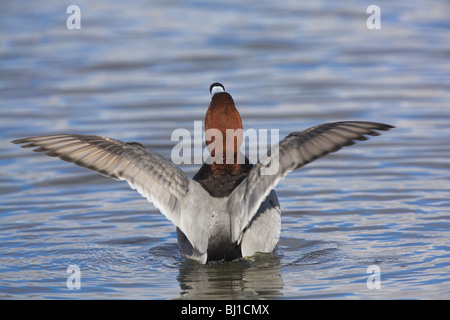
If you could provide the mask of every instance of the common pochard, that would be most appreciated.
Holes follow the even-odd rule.
[[[366,135],[377,136],[378,131],[390,130],[393,126],[381,123],[361,121],[347,121],[321,124],[300,132],[292,133],[271,148],[271,154],[264,160],[252,165],[247,158],[242,163],[237,160],[240,153],[239,147],[242,141],[242,120],[232,98],[221,83],[213,83],[210,87],[211,99],[205,118],[205,130],[214,129],[220,131],[225,139],[222,156],[224,161],[205,162],[193,178],[189,178],[180,168],[159,154],[135,142],[125,142],[97,135],[63,134],[43,136],[20,139],[11,142],[28,147],[38,147],[33,151],[41,151],[115,179],[127,181],[131,188],[135,189],[152,203],[176,226],[179,249],[183,257],[205,263],[212,261],[229,261],[237,258],[251,256],[258,252],[265,253],[273,252],[279,241],[281,228],[281,214],[280,205],[274,188],[286,174],[307,164],[318,158],[347,146],[354,144],[355,140],[367,140]],[[228,129],[232,129],[239,134],[232,136],[234,149],[227,154],[225,149]],[[271,174],[263,174],[264,170],[270,165],[271,161],[278,161],[277,170]],[[221,151],[210,148],[214,138],[205,142],[212,156]]]

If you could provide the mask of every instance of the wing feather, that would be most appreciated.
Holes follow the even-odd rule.
[[[123,180],[154,204],[164,215],[176,225],[180,225],[180,218],[181,204],[187,193],[190,180],[182,170],[159,154],[151,150],[143,148],[139,143],[128,143],[105,137],[93,135],[65,134],[35,137],[14,140],[13,143],[22,144],[24,148],[36,148],[32,151],[45,152],[48,156],[53,156],[99,173],[117,180]]]
[[[239,240],[243,231],[251,221],[263,201],[280,180],[288,173],[332,152],[337,151],[343,147],[353,145],[356,140],[367,140],[366,135],[379,136],[377,131],[385,131],[394,127],[389,125],[375,122],[347,121],[343,122],[327,123],[313,127],[302,132],[293,132],[271,149],[271,156],[255,165],[251,170],[249,174],[231,194],[227,205],[230,216],[231,236],[233,242]],[[278,161],[278,170],[274,174],[266,175],[262,174],[263,169],[268,167],[273,161]]]

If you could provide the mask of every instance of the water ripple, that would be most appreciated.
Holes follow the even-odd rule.
[[[261,1],[254,3],[224,0],[221,7],[205,1],[137,2],[132,3],[77,1],[82,10],[82,30],[66,30],[66,9],[44,0],[25,6],[13,1],[0,3],[0,137],[0,297],[8,299],[74,298],[201,299],[281,299],[317,298],[446,299],[450,297],[450,207],[449,194],[450,82],[448,4],[437,0],[382,4],[382,30],[367,30],[365,8],[355,1],[310,3]],[[193,121],[203,120],[209,99],[208,85],[221,80],[233,94],[247,128],[277,128],[282,136],[326,121],[369,120],[394,124],[396,129],[320,160],[288,176],[277,188],[283,211],[281,241],[275,253],[226,264],[199,265],[180,259],[174,227],[151,205],[122,183],[115,182],[60,161],[20,149],[8,141],[21,137],[55,133],[93,133],[129,141],[139,141],[168,157],[174,144],[170,139],[173,128],[193,128]],[[76,264],[81,268],[81,291],[66,288],[67,266]],[[381,268],[381,290],[367,289],[368,265]],[[184,166],[191,176],[198,166]]]

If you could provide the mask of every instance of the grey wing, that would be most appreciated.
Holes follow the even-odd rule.
[[[56,135],[26,138],[12,141],[17,144],[26,144],[22,147],[37,147],[33,151],[44,152],[50,156],[54,156],[118,180],[125,180],[128,184],[151,202],[171,221],[176,225],[180,227],[180,216],[182,203],[188,192],[190,183],[195,181],[188,178],[182,170],[156,152],[146,149],[138,143],[128,143],[100,136],[72,134]]]
[[[271,149],[271,155],[266,159],[260,162],[253,167],[248,175],[232,193],[228,203],[228,210],[231,214],[230,219],[232,241],[240,241],[243,231],[256,213],[261,204],[270,192],[287,173],[303,166],[327,154],[338,150],[345,146],[349,146],[355,143],[355,140],[367,140],[366,135],[376,136],[380,134],[376,130],[383,131],[391,129],[390,125],[372,122],[356,121],[347,121],[343,122],[327,123],[313,127],[302,132],[293,132]]]

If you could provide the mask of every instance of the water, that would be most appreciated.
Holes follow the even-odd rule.
[[[356,299],[450,299],[450,59],[449,4],[445,1],[377,2],[381,9],[381,30],[366,29],[368,1],[324,1],[307,3],[262,1],[247,3],[240,1],[136,1],[131,4],[119,1],[76,1],[81,9],[81,30],[66,29],[67,5],[51,0],[37,2],[9,1],[0,5],[0,298],[12,299],[97,298],[174,299],[192,298],[281,299],[321,298]],[[254,260],[202,266],[182,260],[178,254],[174,227],[151,205],[123,183],[116,182],[54,158],[24,150],[8,142],[16,138],[55,133],[99,134],[127,141],[138,141],[169,158],[175,142],[169,140],[175,128],[193,129],[193,122],[203,119],[209,100],[208,86],[220,80],[232,94],[243,117],[244,128],[280,129],[280,137],[322,122],[345,120],[372,120],[396,125],[396,129],[317,161],[288,176],[276,189],[283,209],[281,243],[274,254],[257,256]],[[77,265],[81,271],[81,290],[67,289],[68,266]],[[368,266],[379,266],[381,288],[367,288]],[[187,164],[183,168],[192,176],[200,166]]]

